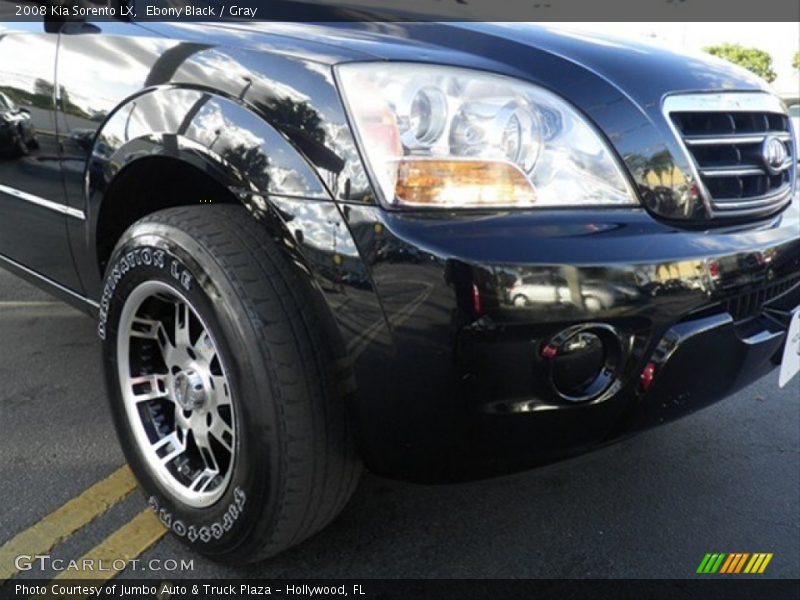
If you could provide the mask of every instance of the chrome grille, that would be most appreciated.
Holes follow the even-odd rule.
[[[791,201],[797,172],[797,152],[789,118],[782,104],[777,98],[765,93],[732,93],[728,94],[696,94],[668,97],[664,105],[665,111],[687,151],[699,189],[712,216],[718,218],[768,214],[779,210]],[[774,160],[782,155],[784,159],[777,165]]]

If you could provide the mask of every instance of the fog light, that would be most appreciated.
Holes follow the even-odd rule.
[[[562,395],[570,397],[583,397],[595,381],[601,376],[605,363],[605,352],[603,342],[599,336],[590,332],[581,332],[565,341],[553,362],[552,375],[553,384]]]
[[[617,332],[610,326],[598,324],[590,324],[569,328],[561,332],[544,345],[540,352],[548,367],[551,387],[561,399],[571,402],[586,402],[596,399],[605,393],[616,382],[621,364],[623,351],[621,339]]]

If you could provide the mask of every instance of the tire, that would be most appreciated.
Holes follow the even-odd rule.
[[[99,328],[111,411],[123,451],[153,510],[176,537],[203,555],[224,563],[250,563],[273,556],[318,532],[340,513],[356,488],[361,471],[346,411],[349,374],[327,309],[307,278],[285,257],[260,224],[241,206],[220,205],[169,209],[141,219],[122,236],[108,265],[101,304]]]
[[[30,150],[28,146],[25,141],[24,131],[21,128],[18,133],[18,138],[14,146],[14,156],[19,157],[26,156],[30,154]]]

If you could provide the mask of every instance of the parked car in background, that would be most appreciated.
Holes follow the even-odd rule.
[[[18,107],[6,94],[0,93],[0,154],[24,155],[37,146],[35,130],[28,110]]]
[[[595,311],[615,306],[618,290],[598,282],[585,282],[576,288],[580,291],[575,293],[570,289],[568,281],[562,276],[537,277],[529,276],[518,281],[508,289],[513,305],[520,307],[541,304],[549,307],[564,306],[574,306],[590,311]]]

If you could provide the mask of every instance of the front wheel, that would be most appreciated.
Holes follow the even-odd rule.
[[[292,265],[244,208],[235,205],[170,209],[145,218],[127,230],[109,261],[100,310],[99,332],[104,341],[104,363],[112,413],[121,444],[130,465],[161,521],[180,539],[203,554],[224,562],[252,562],[278,553],[319,531],[341,511],[354,490],[361,470],[347,419],[342,353],[326,309],[309,281]]]

